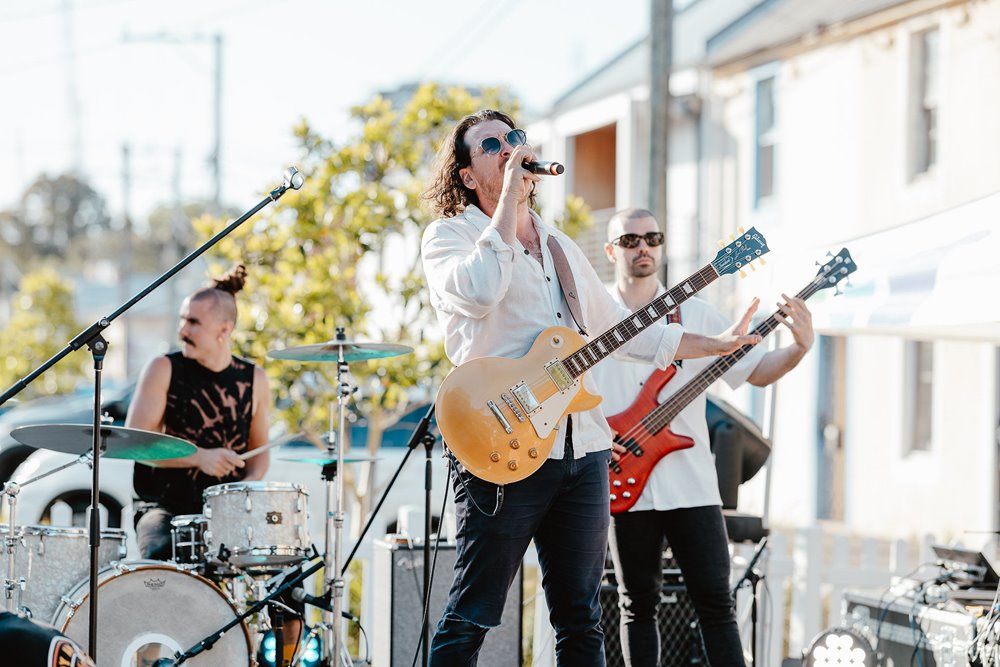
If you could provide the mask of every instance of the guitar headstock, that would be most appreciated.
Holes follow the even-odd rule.
[[[711,264],[720,275],[737,272],[737,270],[742,278],[746,275],[744,269],[748,266],[755,271],[757,269],[751,262],[759,259],[761,265],[767,264],[761,257],[769,251],[766,240],[763,235],[754,228],[746,231],[739,227],[739,236],[730,236],[730,241],[727,245],[723,240],[719,242],[721,249]]]
[[[840,294],[840,283],[849,277],[857,268],[856,264],[851,257],[847,248],[843,248],[835,255],[828,253],[831,258],[824,264],[820,266],[817,276],[822,279],[819,289],[824,289],[832,286],[836,287],[836,294]]]

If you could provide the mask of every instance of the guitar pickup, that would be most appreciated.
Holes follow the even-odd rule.
[[[523,382],[510,388],[511,393],[520,405],[524,413],[529,415],[539,408],[539,403],[527,385]]]
[[[513,430],[509,422],[494,401],[488,399],[487,405],[490,410],[504,429],[506,433],[511,434]]]
[[[564,391],[572,387],[575,381],[574,377],[565,367],[561,360],[555,359],[544,366],[547,373],[560,392]]]

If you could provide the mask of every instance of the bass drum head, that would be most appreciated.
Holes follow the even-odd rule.
[[[102,667],[130,667],[153,664],[158,658],[173,658],[176,653],[188,650],[238,616],[235,605],[227,595],[208,580],[171,564],[154,561],[122,562],[103,570],[98,574],[98,605],[97,656]],[[212,648],[185,662],[193,667],[241,667],[250,665],[250,639],[245,625],[241,623],[224,634]],[[55,617],[55,626],[82,646],[87,646],[89,638],[89,580],[85,579],[75,587],[60,606]]]

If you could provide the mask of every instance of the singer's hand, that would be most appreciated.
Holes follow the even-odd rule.
[[[522,163],[527,160],[536,160],[537,156],[531,147],[526,145],[520,145],[514,149],[504,166],[504,182],[501,197],[509,197],[519,204],[527,201],[532,189],[532,183],[542,180],[540,176],[532,173],[523,167]]]

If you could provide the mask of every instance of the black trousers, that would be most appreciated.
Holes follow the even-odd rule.
[[[665,511],[638,511],[613,515],[609,541],[618,584],[620,615],[620,634],[625,663],[631,667],[657,667],[660,650],[660,640],[656,617],[662,586],[662,555],[666,538],[681,571],[690,597],[699,619],[709,661],[712,667],[745,667],[745,663],[729,583],[731,565],[724,519],[719,506],[706,506]]]

